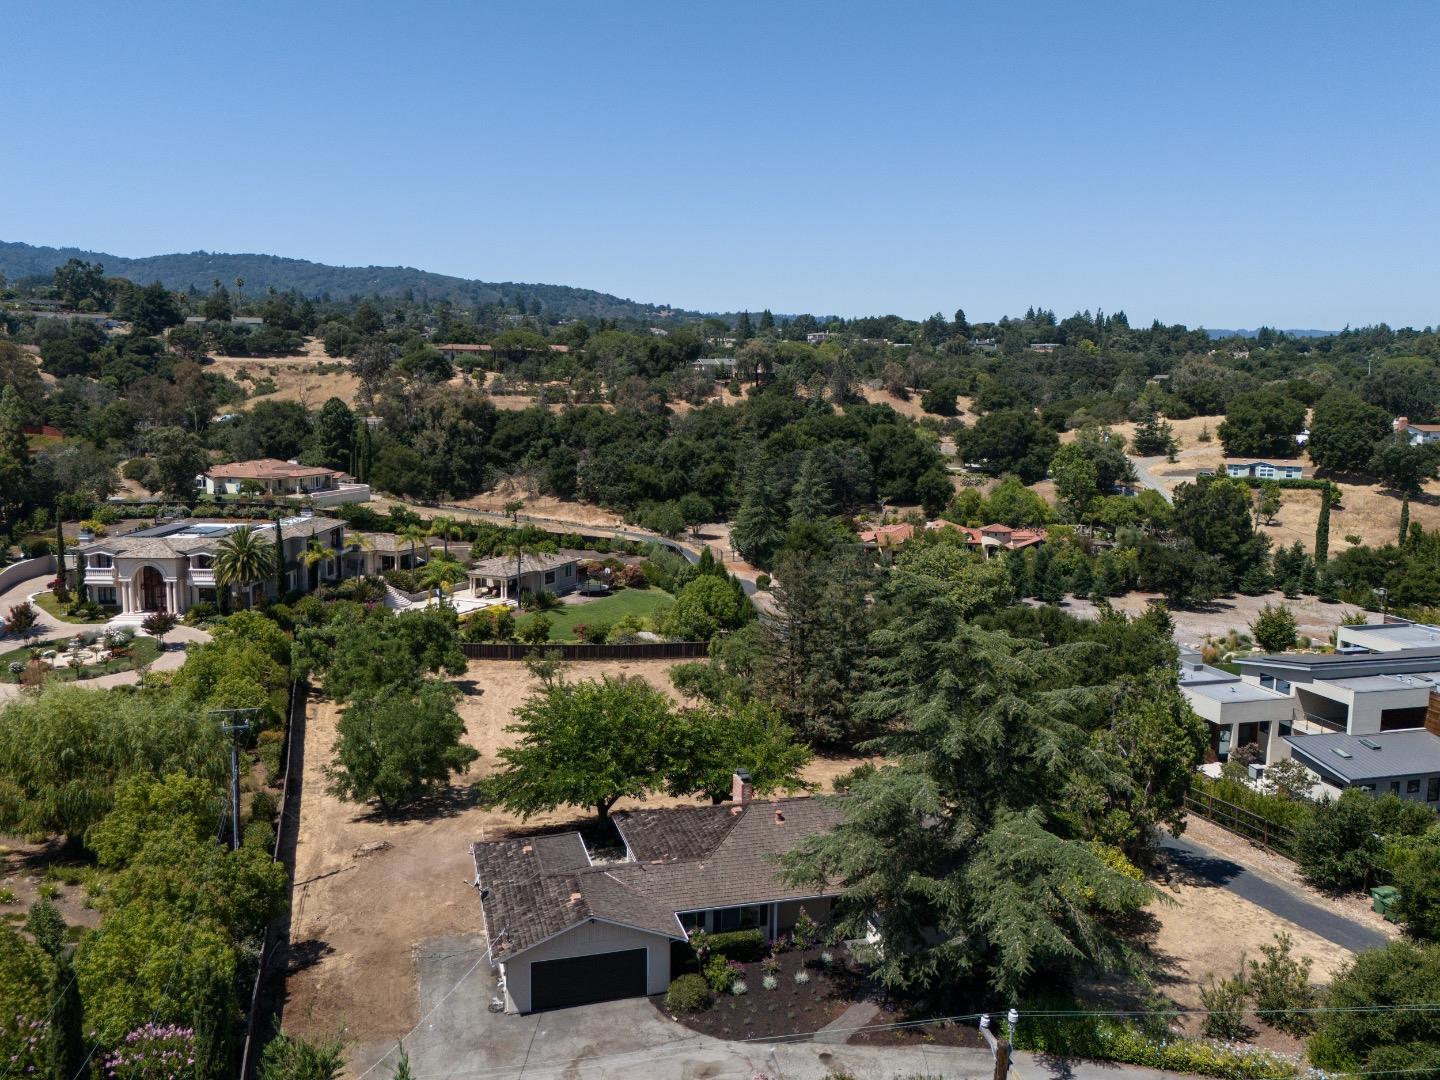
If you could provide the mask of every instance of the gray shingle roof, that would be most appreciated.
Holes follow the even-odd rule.
[[[614,922],[681,941],[685,936],[676,916],[678,912],[813,897],[816,888],[790,886],[780,878],[778,858],[806,838],[828,832],[842,819],[843,799],[814,797],[615,814],[615,823],[631,852],[629,861],[591,866],[578,833],[478,843],[471,847],[489,937],[497,959],[513,956],[591,918]],[[832,895],[838,888],[820,890]]]
[[[473,575],[503,577],[514,577],[516,570],[516,559],[512,556],[496,556],[476,563],[468,572]],[[554,569],[569,563],[573,563],[578,561],[574,555],[550,554],[533,555],[525,554],[521,561],[521,573],[529,573]]]
[[[1366,736],[1355,736],[1340,732],[1309,735],[1284,736],[1293,753],[1314,761],[1317,765],[1349,782],[1440,773],[1440,738],[1424,729],[1385,732]]]

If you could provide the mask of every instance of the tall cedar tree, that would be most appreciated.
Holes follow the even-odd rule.
[[[815,549],[783,552],[777,563],[773,590],[774,616],[765,625],[771,645],[758,677],[765,698],[777,707],[785,721],[810,741],[833,745],[851,741],[859,728],[852,707],[863,683],[862,663],[872,616],[865,599],[872,586],[873,571],[850,551]]]
[[[853,783],[842,823],[831,833],[805,841],[786,861],[787,874],[797,885],[839,880],[844,888],[835,913],[840,936],[862,936],[871,925],[881,937],[877,978],[889,988],[934,990],[981,983],[1006,1000],[1015,998],[1040,977],[1090,967],[1113,970],[1124,965],[1125,950],[1107,920],[1147,902],[1153,890],[1109,868],[1094,849],[1063,826],[1072,811],[1070,789],[1054,777],[1086,772],[1104,783],[1115,766],[1093,751],[1078,720],[1096,704],[1097,691],[1072,685],[1094,646],[1046,646],[966,624],[948,602],[914,586],[895,597],[897,617],[872,637],[871,690],[857,711],[887,733],[861,747],[892,762]]]
[[[1328,560],[1329,534],[1331,503],[1331,490],[1327,483],[1321,494],[1321,504],[1317,523],[1314,550],[1314,561],[1318,569],[1322,571]]]
[[[746,560],[758,566],[767,567],[784,539],[787,515],[778,493],[771,470],[763,464],[757,463],[752,467],[751,477],[731,532],[732,544]]]
[[[285,556],[282,516],[277,513],[274,524],[275,533],[274,540],[274,554],[272,559],[275,577],[276,599],[282,601],[288,590],[287,572]]]

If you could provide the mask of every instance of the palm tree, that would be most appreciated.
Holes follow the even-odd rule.
[[[505,543],[503,549],[508,554],[513,554],[516,560],[515,591],[514,599],[519,602],[522,589],[522,572],[524,556],[538,554],[538,548],[532,543],[519,539],[520,533],[512,533],[513,538]]]
[[[352,549],[359,551],[374,551],[374,543],[362,533],[354,532],[346,532],[342,546],[342,551],[348,551]]]
[[[439,516],[430,521],[427,536],[441,537],[446,555],[450,555],[448,545],[451,539],[457,539],[460,533],[460,529],[454,520],[447,516]]]
[[[307,569],[309,577],[310,588],[314,588],[317,583],[318,569],[322,564],[337,557],[336,551],[325,546],[312,537],[301,555],[301,561]]]
[[[409,541],[411,557],[411,570],[416,565],[416,548],[417,544],[425,541],[428,536],[427,530],[418,525],[407,525],[396,534],[400,540]]]
[[[265,580],[273,573],[275,564],[274,545],[263,539],[258,529],[247,525],[230,531],[217,545],[214,563],[215,580],[223,589],[238,585],[243,590]],[[253,594],[248,594],[247,607],[253,602]]]
[[[458,583],[466,578],[466,570],[461,562],[448,556],[431,559],[420,573],[419,582],[426,590],[439,589],[443,597],[448,595]]]

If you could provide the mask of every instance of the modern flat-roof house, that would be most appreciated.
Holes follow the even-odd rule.
[[[780,878],[778,858],[809,837],[830,831],[840,820],[843,800],[832,796],[751,800],[748,775],[736,772],[734,803],[618,813],[612,817],[624,846],[623,856],[606,860],[589,850],[578,832],[476,843],[471,848],[492,963],[500,969],[506,1011],[522,1013],[665,992],[671,980],[672,945],[687,943],[690,930],[721,931],[755,927],[768,941],[793,927],[802,909],[818,923],[827,920],[837,890],[790,886]]]
[[[1292,758],[1317,775],[1325,786],[1341,789],[1354,786],[1375,794],[1393,794],[1405,799],[1422,802],[1440,811],[1440,738],[1427,729],[1388,732],[1367,736],[1357,736],[1339,732],[1285,737]]]
[[[492,599],[497,603],[518,602],[523,594],[548,591],[557,595],[565,595],[575,590],[579,584],[578,559],[574,556],[541,554],[537,555],[524,554],[519,562],[512,556],[498,556],[478,562],[468,572],[471,599]]]
[[[1423,726],[1431,692],[1440,681],[1440,645],[1383,652],[1340,652],[1328,654],[1283,654],[1238,658],[1237,663],[1245,680],[1289,695],[1295,699],[1294,731],[1298,734],[1337,731],[1359,736]]]
[[[1387,616],[1383,622],[1357,625],[1341,625],[1337,630],[1337,649],[1351,653],[1359,651],[1380,653],[1401,652],[1417,648],[1440,647],[1440,627]]]
[[[1394,428],[1396,432],[1407,436],[1412,445],[1422,445],[1440,442],[1440,424],[1418,424],[1410,422],[1407,417],[1402,416],[1396,418],[1394,422]]]
[[[183,614],[197,603],[219,603],[214,567],[215,554],[224,537],[238,528],[258,528],[267,543],[274,544],[275,522],[210,521],[186,520],[152,527],[121,536],[102,539],[72,548],[77,566],[83,568],[82,586],[88,600],[109,607],[119,607],[119,621],[140,622],[147,613],[162,610]],[[330,559],[310,570],[300,564],[300,556],[312,538],[337,553],[343,541],[344,524],[337,519],[304,515],[281,520],[280,524],[284,540],[287,588],[304,592],[320,583],[339,579],[339,560]],[[275,595],[275,582],[270,580],[235,590],[241,600]]]
[[[276,459],[257,459],[214,466],[197,480],[203,491],[210,495],[237,495],[258,487],[264,494],[288,497],[308,497],[317,504],[328,505],[369,501],[370,486],[356,483],[343,472],[323,467],[301,465],[296,462]]]
[[[1227,760],[1231,752],[1243,746],[1254,745],[1260,749],[1262,763],[1271,760],[1273,739],[1284,731],[1289,731],[1295,703],[1288,694],[1245,681],[1237,676],[1192,660],[1182,660],[1178,686],[1193,710],[1210,726],[1210,750],[1219,762]]]
[[[1304,477],[1306,465],[1300,460],[1274,459],[1272,460],[1227,460],[1224,465],[1226,475],[1233,478],[1279,479],[1300,479]]]

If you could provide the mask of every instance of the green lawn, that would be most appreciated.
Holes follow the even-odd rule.
[[[35,605],[60,621],[73,624],[94,625],[105,622],[119,609],[111,608],[105,609],[105,614],[97,620],[68,615],[65,610],[68,605],[60,603],[50,591],[46,590],[37,594],[34,600]]]
[[[662,605],[674,599],[669,593],[653,586],[648,588],[624,588],[607,597],[590,600],[580,604],[565,605],[546,614],[552,621],[550,641],[574,641],[573,628],[578,624],[613,623],[628,615],[646,618]]]
[[[128,645],[128,655],[115,657],[103,664],[86,666],[84,674],[86,678],[132,670],[152,662],[160,655],[161,646],[154,638],[138,636]],[[61,638],[35,642],[0,654],[0,682],[15,683],[19,678],[8,670],[12,661],[27,662],[33,649],[62,651],[71,639]],[[74,681],[78,675],[76,669],[68,667],[53,670],[47,677],[59,682]]]

